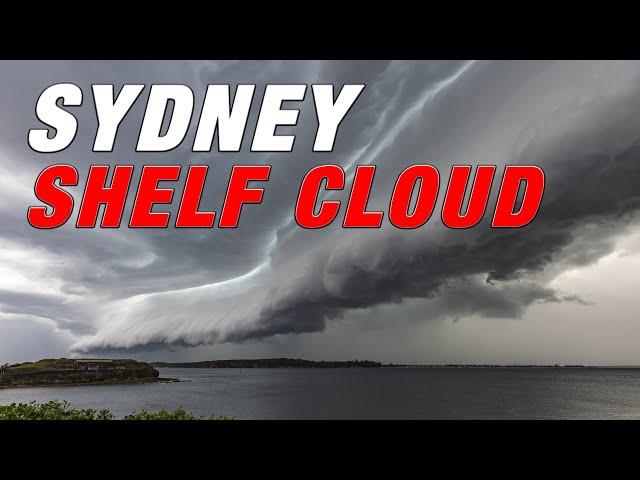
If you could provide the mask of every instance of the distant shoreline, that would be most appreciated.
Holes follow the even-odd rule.
[[[152,362],[151,365],[156,368],[242,368],[246,369],[251,368],[355,368],[380,368],[384,366],[382,363],[365,360],[341,361],[315,361],[299,359],[281,358],[269,358],[267,359],[239,359],[215,360],[192,362]]]
[[[434,369],[640,369],[640,366],[594,365],[562,365],[558,364],[550,365],[524,364],[525,365],[477,364],[386,364],[379,362],[365,360],[343,361],[318,361],[283,358],[273,358],[269,359],[241,359],[215,360],[191,362],[150,362],[154,368],[181,368],[204,369],[226,368],[243,369],[271,369],[290,368],[313,369],[344,368],[411,368]]]

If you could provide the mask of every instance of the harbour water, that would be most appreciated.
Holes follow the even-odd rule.
[[[240,419],[640,419],[640,369],[540,368],[416,368],[288,369],[185,369],[161,368],[161,377],[177,378],[181,382],[171,383],[0,389],[0,404],[58,399],[67,400],[76,408],[109,409],[118,417],[143,409],[150,410],[184,408],[196,414],[228,415]]]

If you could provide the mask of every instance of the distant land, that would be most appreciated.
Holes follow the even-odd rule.
[[[271,358],[269,359],[246,359],[216,360],[192,362],[168,363],[170,362],[153,362],[151,365],[157,368],[378,368],[383,367],[383,363],[364,360],[342,361],[315,361],[298,359],[280,358]]]
[[[596,366],[573,364],[564,365],[556,364],[549,365],[527,364],[397,364],[393,363],[387,364],[375,361],[365,360],[339,361],[316,361],[300,359],[280,358],[267,358],[265,359],[235,359],[186,362],[152,362],[151,365],[157,368],[242,368],[246,369],[253,368],[413,368],[456,369],[465,369],[530,368],[542,368],[546,369],[561,368],[571,369],[580,368],[586,369],[605,368],[638,369],[640,366]]]
[[[178,381],[170,378],[161,378],[157,368],[191,368],[214,369],[218,368],[251,369],[284,369],[288,368],[305,369],[358,368],[412,368],[435,369],[621,369],[638,369],[638,366],[613,366],[555,365],[455,364],[421,365],[409,364],[384,364],[380,362],[367,360],[333,361],[319,361],[285,358],[213,360],[190,362],[161,362],[147,363],[129,359],[115,359],[83,358],[74,359],[60,358],[58,359],[47,359],[10,365],[0,365],[0,389],[22,387],[146,383]]]
[[[6,364],[0,366],[0,388],[22,387],[109,384],[144,383],[163,381],[159,376],[159,372],[149,364],[129,359],[45,359],[37,361],[10,365]]]

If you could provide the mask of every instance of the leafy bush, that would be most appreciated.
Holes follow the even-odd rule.
[[[111,420],[115,417],[107,410],[102,410],[98,412],[92,409],[73,409],[68,401],[53,400],[48,402],[40,404],[33,402],[27,404],[23,403],[7,405],[0,405],[0,420]]]
[[[0,405],[0,420],[114,420],[115,416],[110,411],[105,409],[98,411],[91,409],[73,409],[68,401],[53,400],[48,402],[39,404],[35,402],[6,405]],[[182,408],[178,408],[173,413],[163,409],[157,412],[150,412],[143,410],[137,413],[125,416],[123,420],[229,420],[233,417],[209,416],[196,416],[186,411]]]
[[[134,414],[125,416],[123,420],[229,420],[233,417],[217,416],[213,415],[207,416],[196,416],[180,407],[173,412],[170,412],[164,409],[154,412],[150,412],[143,410]]]

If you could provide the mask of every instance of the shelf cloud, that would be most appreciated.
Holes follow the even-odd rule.
[[[636,226],[640,190],[640,62],[380,62],[306,61],[302,62],[1,62],[0,98],[5,106],[0,114],[2,180],[13,188],[1,196],[0,265],[0,318],[42,318],[74,339],[74,351],[148,350],[229,342],[240,343],[279,335],[323,331],[330,322],[350,312],[388,304],[402,305],[410,299],[430,299],[425,319],[466,317],[518,318],[534,303],[567,303],[578,309],[591,309],[591,302],[572,291],[558,291],[552,280],[569,269],[592,263],[613,251],[614,240]],[[94,83],[185,83],[202,96],[210,83],[255,83],[259,91],[268,83],[364,83],[366,87],[339,130],[333,153],[312,152],[316,123],[312,108],[301,108],[294,152],[278,154],[251,153],[247,141],[239,153],[192,153],[193,130],[184,146],[164,154],[136,154],[134,146],[145,105],[135,105],[120,128],[113,154],[91,153],[96,120],[91,105],[76,108],[80,129],[75,143],[63,152],[42,156],[28,150],[26,132],[38,124],[32,109],[39,93],[50,84],[71,79],[84,88]],[[261,206],[245,205],[238,229],[76,230],[71,224],[49,232],[30,228],[25,219],[27,207],[36,202],[31,189],[39,171],[55,162],[76,164],[82,179],[91,164],[148,163],[209,164],[211,172],[201,208],[215,210],[220,206],[232,164],[270,164],[272,169]],[[522,229],[492,229],[489,222],[499,185],[494,184],[484,221],[470,230],[450,230],[437,221],[444,191],[442,185],[432,220],[416,230],[399,231],[387,222],[389,198],[399,172],[417,162],[435,165],[445,180],[453,164],[492,164],[500,170],[507,164],[538,164],[545,172],[547,183],[539,215]],[[349,182],[357,165],[374,164],[377,168],[368,208],[385,212],[381,229],[342,229],[339,221],[322,230],[304,230],[291,218],[301,179],[310,168],[328,162],[344,167]],[[349,191],[328,193],[326,198],[345,201]],[[71,190],[77,199],[83,193],[80,187]]]

